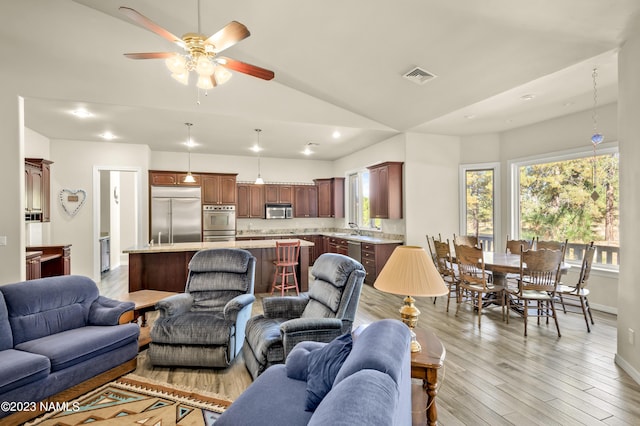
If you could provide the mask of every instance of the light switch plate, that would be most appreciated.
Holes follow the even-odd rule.
[[[5,236],[0,236],[0,246],[6,246],[7,244],[7,237]]]

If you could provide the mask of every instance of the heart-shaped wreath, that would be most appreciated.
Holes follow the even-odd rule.
[[[64,211],[71,217],[75,216],[80,209],[86,201],[86,193],[83,189],[74,190],[66,189],[62,189],[59,194],[60,203]]]

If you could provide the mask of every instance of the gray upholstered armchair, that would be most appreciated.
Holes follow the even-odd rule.
[[[246,336],[243,348],[243,355],[247,368],[254,379],[271,365],[284,363],[286,356],[297,343],[303,341],[327,342],[351,330],[358,304],[365,275],[364,267],[355,260],[340,254],[324,253],[315,261],[311,272],[313,279],[309,286],[309,291],[298,296],[268,297],[263,299],[264,314],[253,317],[247,322]]]
[[[163,299],[155,305],[160,314],[151,329],[151,341],[148,353],[152,365],[179,366],[227,367],[240,351],[244,340],[246,324],[251,315],[252,304],[255,300],[254,292],[255,269],[256,259],[249,251],[238,249],[212,249],[196,252],[189,264],[189,272],[185,292]]]

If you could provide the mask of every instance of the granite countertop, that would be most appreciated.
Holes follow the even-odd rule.
[[[277,238],[296,235],[318,235],[341,238],[347,240],[377,244],[402,244],[405,242],[401,239],[388,238],[363,235],[358,235],[354,233],[344,232],[290,232],[288,233],[243,233],[238,235],[238,237],[250,237]]]
[[[196,251],[204,249],[221,248],[259,249],[268,248],[275,248],[275,240],[286,240],[292,238],[274,238],[276,239],[264,240],[236,241],[206,242],[192,242],[168,244],[168,243],[149,245],[136,246],[125,249],[122,253],[160,253],[183,252]],[[300,244],[303,248],[315,245],[309,241],[300,240]]]

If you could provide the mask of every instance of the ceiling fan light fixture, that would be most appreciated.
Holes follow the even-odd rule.
[[[219,84],[223,84],[230,80],[232,76],[232,73],[222,66],[218,65],[219,66],[216,66],[213,73],[217,83]]]
[[[212,81],[211,76],[204,75],[200,75],[198,78],[197,87],[204,90],[208,90],[213,89],[214,86]]]
[[[165,64],[170,71],[175,74],[182,74],[187,72],[186,67],[186,60],[184,56],[177,54],[165,59]]]
[[[205,76],[210,77],[214,72],[215,67],[211,60],[205,55],[201,55],[198,59],[196,63],[196,71],[200,77]]]
[[[174,73],[171,74],[172,79],[173,78],[180,83],[184,85],[188,85],[189,79],[189,73],[190,72],[186,71],[185,72],[180,74]]]

